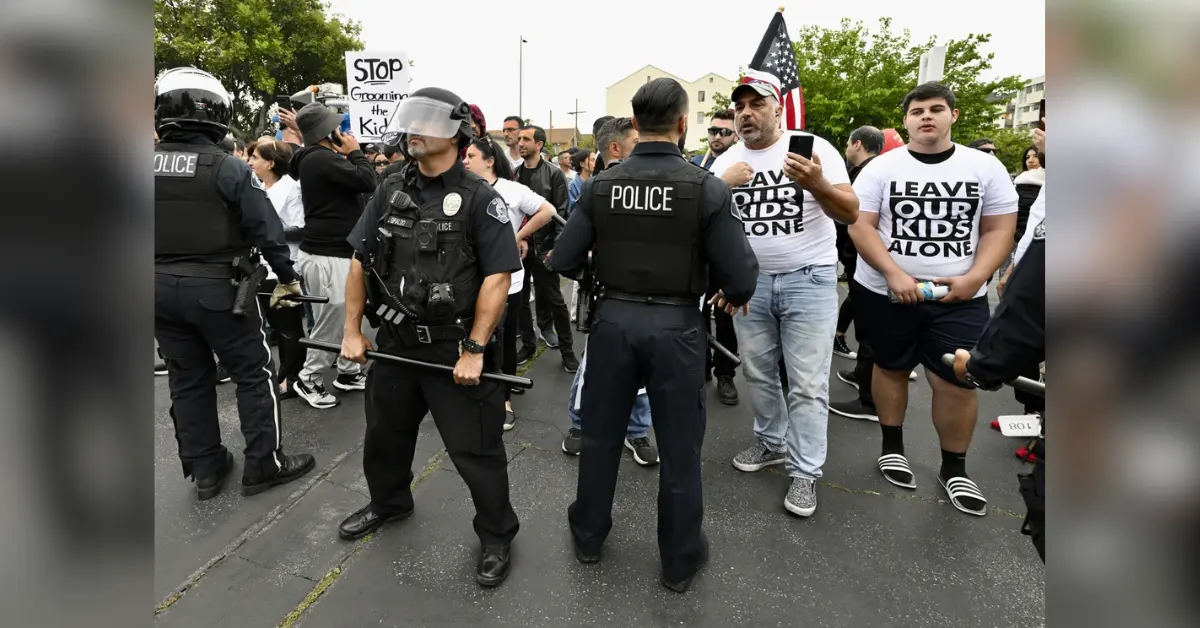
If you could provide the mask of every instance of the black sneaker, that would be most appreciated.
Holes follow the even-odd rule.
[[[829,405],[829,410],[836,414],[849,418],[878,422],[879,420],[876,409],[872,406],[868,406],[864,404],[858,398],[853,400],[841,402],[831,402]]]
[[[339,404],[339,400],[331,394],[329,394],[323,384],[317,384],[309,385],[298,379],[292,384],[292,388],[298,396],[306,401],[311,406],[316,409],[325,409],[334,407]]]
[[[564,454],[576,456],[580,455],[582,444],[582,433],[580,429],[572,427],[568,432],[562,443],[562,450]]]
[[[733,377],[727,376],[719,376],[717,389],[719,401],[723,404],[729,406],[733,406],[738,405],[739,401],[738,392],[733,381]]]
[[[335,388],[345,391],[350,391],[365,390],[367,377],[366,374],[361,373],[339,373],[333,384]]]
[[[541,330],[542,337],[546,344],[550,348],[558,348],[560,343],[557,335],[554,330],[546,330]]]
[[[833,350],[834,354],[847,359],[857,359],[857,353],[851,350],[848,345],[844,335],[835,335]]]
[[[164,376],[168,375],[168,370],[167,366],[165,362],[156,362],[154,368],[154,372],[155,376]]]
[[[562,354],[562,364],[565,371],[574,375],[578,370],[581,364],[572,352],[566,352]]]
[[[506,409],[506,417],[503,426],[503,431],[509,431],[513,429],[517,420],[517,416],[513,410]]]
[[[277,453],[281,466],[279,470],[273,477],[262,479],[249,479],[242,477],[242,496],[250,496],[264,492],[269,489],[292,481],[304,476],[315,467],[315,459],[310,454],[298,454],[290,456],[282,453]]]
[[[218,384],[227,383],[231,381],[231,377],[227,370],[222,364],[218,363],[216,367],[216,379]]]
[[[624,444],[633,454],[634,459],[639,465],[646,466],[654,465],[659,463],[659,456],[657,450],[648,437],[641,437],[630,440],[625,438]]]
[[[860,388],[853,370],[838,370],[836,373],[839,380],[857,389]]]
[[[536,349],[530,345],[526,345],[517,351],[517,365],[524,365],[530,361],[534,356],[536,352]]]

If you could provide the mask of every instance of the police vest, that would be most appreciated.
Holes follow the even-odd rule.
[[[242,235],[239,212],[230,207],[218,191],[217,174],[222,163],[229,155],[216,146],[200,144],[160,143],[154,154],[155,194],[155,255],[209,255],[214,263],[229,263],[235,256],[248,255],[251,244]]]
[[[416,314],[417,322],[429,325],[448,325],[457,317],[468,318],[474,315],[476,300],[482,284],[477,265],[470,216],[474,196],[488,183],[474,174],[466,173],[458,184],[446,184],[445,193],[417,204],[418,192],[415,186],[416,170],[414,166],[399,174],[388,177],[381,192],[386,208],[377,225],[377,271],[387,290],[404,308]],[[453,293],[453,316],[437,316],[430,304],[431,297],[446,293],[439,286],[450,285]]]
[[[627,162],[605,171],[596,178],[591,189],[595,237],[594,255],[597,281],[607,289],[640,295],[692,297],[706,293],[708,269],[702,254],[701,229],[702,185],[710,173],[680,159],[677,166],[660,169],[633,169]]]

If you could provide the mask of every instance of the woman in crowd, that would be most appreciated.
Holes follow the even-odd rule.
[[[509,222],[512,226],[520,255],[524,258],[528,249],[527,238],[551,220],[555,211],[553,205],[527,187],[514,181],[509,162],[502,148],[497,146],[491,138],[485,135],[473,140],[466,149],[465,164],[468,170],[488,181],[507,204],[509,213]],[[502,371],[506,374],[515,375],[517,366],[516,349],[517,324],[521,290],[524,278],[524,269],[512,273],[506,309],[501,321]],[[511,430],[517,418],[512,408],[511,395],[513,388],[506,389],[506,415],[504,430]],[[524,217],[529,218],[522,226]]]
[[[1040,153],[1035,146],[1031,146],[1025,151],[1022,163],[1022,170],[1014,180],[1017,191],[1019,195],[1018,218],[1014,242],[1019,242],[1025,230],[1032,205],[1045,182],[1045,159],[1044,154]]]
[[[297,259],[299,241],[304,222],[304,215],[299,183],[288,175],[288,164],[292,156],[292,149],[288,144],[270,139],[264,139],[253,145],[249,154],[249,164],[262,183],[284,227],[293,262]],[[278,382],[281,399],[296,396],[292,386],[304,364],[306,351],[298,342],[304,336],[303,311],[299,303],[287,305],[285,301],[283,306],[277,309],[265,309],[264,314],[268,323],[278,334],[279,361]],[[273,290],[277,281],[273,272],[268,269],[268,277],[259,290],[269,292]]]

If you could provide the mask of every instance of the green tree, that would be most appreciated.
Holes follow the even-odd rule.
[[[191,65],[211,73],[222,82],[234,98],[234,128],[248,135],[258,135],[266,129],[268,112],[276,94],[293,94],[309,85],[330,82],[346,84],[344,52],[363,49],[360,24],[328,14],[328,4],[320,0],[155,0],[155,73],[176,66]]]
[[[913,44],[908,30],[893,32],[891,18],[880,18],[878,31],[872,32],[861,23],[845,19],[837,29],[809,26],[801,28],[793,43],[807,108],[807,130],[828,140],[836,146],[842,146],[853,129],[863,125],[896,129],[904,133],[901,105],[904,95],[917,85],[920,55],[938,43],[935,37],[922,44]],[[954,127],[953,137],[964,143],[991,132],[1004,102],[991,102],[990,95],[1016,92],[1024,83],[1019,77],[1005,77],[985,82],[980,76],[991,68],[992,53],[984,54],[980,49],[991,40],[988,34],[970,34],[965,39],[948,41],[943,83],[954,91],[960,116]],[[712,111],[729,106],[728,95],[714,94]]]
[[[997,150],[996,157],[1002,161],[1010,173],[1015,174],[1021,171],[1021,163],[1024,158],[1025,151],[1032,146],[1032,132],[1027,129],[996,128],[986,132],[982,136],[993,140]]]

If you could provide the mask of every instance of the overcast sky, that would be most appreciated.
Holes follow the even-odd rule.
[[[995,53],[992,75],[1013,74],[1028,78],[1044,74],[1044,0],[1009,0],[997,3],[976,3],[959,0],[928,0],[915,4],[886,0],[858,0],[835,2],[793,2],[774,0],[687,1],[607,0],[592,2],[533,0],[498,1],[470,0],[447,1],[331,0],[333,11],[361,22],[366,50],[405,51],[414,62],[412,89],[434,85],[446,88],[482,108],[490,130],[499,128],[504,117],[518,113],[519,35],[525,36],[523,116],[548,127],[552,110],[554,127],[570,127],[576,97],[583,112],[578,118],[581,131],[590,132],[592,121],[605,114],[605,88],[649,63],[689,81],[711,72],[736,79],[738,68],[748,63],[777,7],[783,3],[789,32],[793,38],[804,24],[835,28],[843,17],[862,21],[873,31],[880,17],[891,16],[894,30],[910,29],[915,44],[937,34],[939,41],[961,38],[972,32],[991,32],[992,40],[985,50]]]

